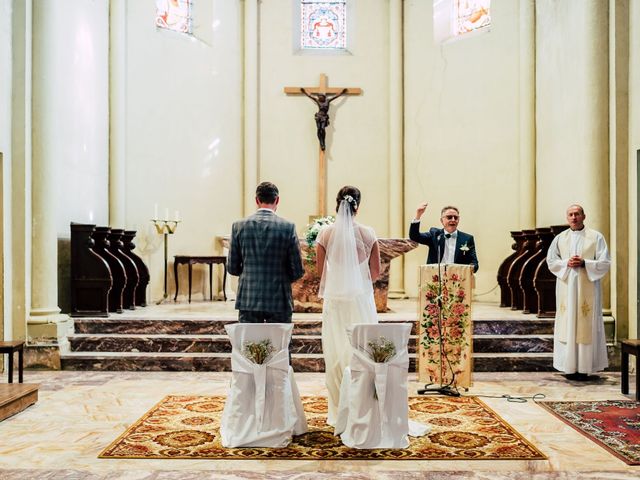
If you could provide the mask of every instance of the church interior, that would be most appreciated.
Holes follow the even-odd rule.
[[[97,0],[0,0],[0,250],[0,353],[0,479],[302,479],[367,478],[631,479],[640,476],[638,222],[640,139],[640,2],[631,0]],[[380,323],[410,323],[408,390],[421,415],[474,396],[511,439],[530,454],[483,444],[488,428],[468,431],[456,450],[449,437],[450,457],[435,447],[460,418],[434,421],[429,447],[359,457],[330,443],[298,458],[251,449],[229,456],[213,449],[192,458],[177,442],[158,453],[111,454],[117,440],[132,445],[144,435],[133,430],[170,395],[224,399],[232,376],[226,325],[236,322],[237,277],[227,274],[225,263],[232,223],[256,211],[255,187],[265,180],[279,186],[278,215],[294,223],[300,238],[306,277],[294,287],[295,306],[290,361],[304,402],[326,398],[321,339],[322,309],[306,236],[315,219],[335,214],[335,193],[345,185],[356,185],[363,194],[356,221],[374,228],[382,249],[383,275],[374,288]],[[420,202],[428,202],[420,230],[440,225],[441,208],[453,204],[459,211],[460,231],[473,233],[479,264],[470,298],[471,372],[458,400],[431,400],[417,393],[425,384],[421,369],[421,273],[428,249],[409,240],[409,228]],[[588,226],[604,235],[612,261],[601,285],[608,368],[583,381],[567,378],[553,367],[555,280],[543,261],[551,239],[567,227],[567,206],[582,205]],[[590,402],[632,410],[609,442],[551,409],[565,402]],[[139,274],[137,293],[122,284],[120,306],[112,307],[116,273],[97,278],[93,264],[106,271],[121,253]],[[106,235],[125,251],[106,253]],[[531,288],[512,288],[524,276]]]

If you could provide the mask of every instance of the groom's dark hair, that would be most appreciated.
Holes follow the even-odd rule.
[[[336,200],[336,212],[338,211],[340,204],[343,200],[347,200],[352,214],[355,214],[361,202],[361,193],[359,189],[353,186],[348,185],[341,188],[337,195]]]
[[[279,195],[279,191],[276,185],[270,182],[262,182],[257,186],[256,193],[256,198],[262,203],[267,204],[271,204],[275,203],[276,199]]]

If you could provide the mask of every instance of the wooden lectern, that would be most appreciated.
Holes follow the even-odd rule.
[[[473,265],[445,264],[440,265],[440,276],[437,264],[420,265],[419,278],[419,303],[418,320],[419,324],[418,347],[418,380],[429,384],[446,385],[468,388],[471,384],[472,360],[472,329],[471,304],[473,285]],[[456,377],[452,383],[452,372]]]

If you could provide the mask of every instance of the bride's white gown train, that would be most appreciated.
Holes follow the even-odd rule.
[[[347,335],[347,329],[357,323],[377,323],[376,308],[372,288],[371,291],[363,293],[347,300],[329,299],[324,300],[322,319],[322,344],[325,363],[325,375],[328,392],[328,423],[335,427],[340,395],[340,389],[344,370],[349,364],[352,353],[352,348]],[[361,264],[361,269],[369,269],[368,261]]]
[[[322,340],[328,395],[328,424],[335,425],[340,394],[340,387],[344,370],[349,364],[351,358],[352,350],[347,334],[347,329],[357,323],[378,323],[369,264],[371,253],[377,240],[373,229],[355,222],[348,203],[344,199],[340,205],[335,223],[322,229],[315,241],[325,249],[325,259],[319,291],[319,296],[324,299],[322,319]]]

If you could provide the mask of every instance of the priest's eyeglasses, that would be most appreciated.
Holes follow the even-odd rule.
[[[459,216],[457,215],[445,215],[441,218],[444,218],[448,220],[458,220],[459,218]]]

